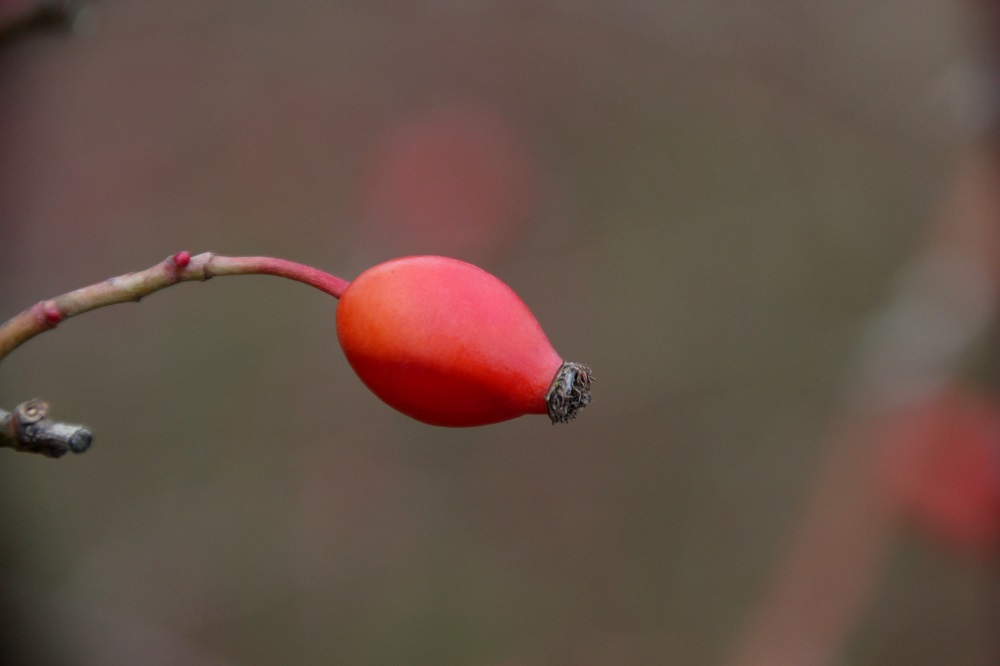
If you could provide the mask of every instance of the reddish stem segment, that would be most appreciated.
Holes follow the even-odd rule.
[[[224,257],[226,256],[210,255],[210,261],[205,265],[206,277],[230,275],[265,274],[288,278],[312,286],[339,299],[350,282],[309,266],[286,260],[268,257]],[[191,257],[186,270],[191,270],[204,254]]]
[[[308,266],[287,260],[268,257],[229,257],[206,253],[191,256],[188,252],[180,252],[141,272],[122,275],[38,303],[10,319],[0,327],[0,360],[26,341],[41,333],[54,327],[67,318],[108,305],[139,300],[156,291],[186,281],[203,281],[215,276],[264,274],[288,278],[314,287],[336,298],[340,297],[348,285],[348,281]]]

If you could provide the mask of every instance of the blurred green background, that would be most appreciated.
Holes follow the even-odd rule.
[[[177,251],[280,255],[350,278],[374,263],[408,253],[448,254],[479,264],[510,284],[534,311],[559,353],[595,368],[594,403],[571,426],[553,427],[541,416],[478,429],[448,430],[418,424],[382,405],[351,373],[333,335],[335,301],[302,285],[267,277],[220,278],[85,315],[24,345],[2,364],[0,404],[8,407],[36,395],[51,401],[56,418],[87,423],[97,436],[90,453],[55,461],[0,450],[3,622],[28,664],[457,664],[491,665],[722,664],[785,544],[814,479],[824,433],[837,412],[861,331],[932,215],[961,138],[949,114],[947,86],[972,53],[966,7],[955,2],[609,1],[581,2],[106,2],[91,4],[76,33],[23,38],[0,51],[0,303],[10,316],[40,299],[152,264]],[[990,648],[986,569],[904,543],[842,654],[845,664],[979,663]]]

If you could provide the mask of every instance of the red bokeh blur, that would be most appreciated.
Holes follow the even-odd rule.
[[[505,245],[535,213],[540,192],[538,167],[529,151],[508,119],[484,106],[451,103],[443,105],[386,130],[370,154],[358,193],[360,213],[364,226],[378,245],[393,254],[438,254],[466,257]]]
[[[893,501],[903,520],[922,533],[957,551],[984,556],[994,555],[1000,547],[1000,398],[968,387],[953,386],[897,410],[885,423],[884,437],[888,486]]]

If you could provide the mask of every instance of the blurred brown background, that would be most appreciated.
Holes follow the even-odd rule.
[[[387,409],[360,385],[335,343],[333,300],[303,286],[272,278],[240,277],[186,285],[76,319],[18,349],[2,366],[0,404],[7,407],[38,394],[52,403],[57,418],[88,423],[97,436],[90,453],[55,461],[0,450],[3,622],[23,663],[86,665],[460,664],[491,665],[723,664],[794,527],[815,476],[826,430],[836,417],[865,318],[887,298],[890,282],[932,217],[964,134],[955,120],[955,94],[974,52],[967,6],[942,0],[895,2],[682,1],[125,3],[108,0],[89,5],[75,33],[27,35],[0,49],[0,305],[10,315],[45,297],[151,264],[181,249],[287,257],[349,278],[376,262],[403,254],[443,253],[478,263],[509,283],[531,307],[561,354],[595,367],[595,400],[575,424],[555,428],[540,417],[469,430],[435,429]],[[905,540],[840,652],[843,665],[985,663],[991,650],[989,569]]]

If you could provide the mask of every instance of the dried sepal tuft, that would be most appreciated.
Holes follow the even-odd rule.
[[[591,369],[586,365],[565,361],[556,374],[546,394],[546,403],[552,423],[565,423],[575,419],[579,410],[588,405],[591,401],[590,389],[593,378]]]

